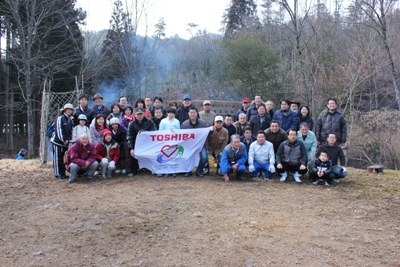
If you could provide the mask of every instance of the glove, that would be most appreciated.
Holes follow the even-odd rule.
[[[254,166],[249,166],[249,172],[254,172]]]
[[[106,164],[108,164],[108,159],[106,158],[102,158],[101,163]]]
[[[207,128],[210,130],[208,131],[213,131],[215,129],[213,128],[215,127],[211,126]]]
[[[115,162],[114,161],[110,161],[108,165],[109,168],[111,169],[115,169]]]
[[[272,173],[275,173],[276,171],[275,167],[273,165],[269,167],[269,171]]]

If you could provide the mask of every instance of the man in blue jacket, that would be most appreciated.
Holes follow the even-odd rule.
[[[229,173],[236,172],[236,179],[243,181],[244,179],[243,174],[246,169],[245,164],[247,160],[247,152],[246,148],[244,144],[240,142],[240,136],[235,134],[231,136],[231,143],[225,147],[222,153],[220,165],[221,171],[224,177],[225,182],[229,182],[230,176],[229,178]]]
[[[298,129],[298,126],[299,122],[297,114],[291,110],[290,109],[291,101],[287,99],[282,99],[280,103],[281,107],[281,109],[274,112],[273,119],[279,122],[280,128],[287,132],[290,129]]]

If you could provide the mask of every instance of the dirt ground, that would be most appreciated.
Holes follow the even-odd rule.
[[[350,175],[340,183],[328,188],[322,185],[314,186],[306,178],[302,184],[296,184],[289,176],[287,182],[281,184],[276,176],[270,181],[223,182],[216,174],[201,178],[195,177],[157,178],[146,172],[132,178],[120,176],[91,182],[82,180],[70,185],[66,180],[55,179],[50,165],[43,165],[37,160],[21,161],[2,159],[0,163],[0,266],[247,266],[400,266],[400,193],[400,172],[388,171],[384,175],[369,174],[363,170],[349,169]]]

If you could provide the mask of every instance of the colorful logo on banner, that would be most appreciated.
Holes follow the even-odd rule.
[[[161,150],[158,156],[157,157],[157,162],[162,163],[168,162],[172,160],[181,158],[184,153],[184,149],[183,146],[179,145],[164,145],[161,149]]]

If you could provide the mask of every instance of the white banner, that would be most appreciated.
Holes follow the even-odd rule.
[[[196,129],[179,129],[159,131],[142,132],[137,135],[135,149],[135,158],[138,160],[140,168],[146,168],[157,174],[183,173],[191,171],[194,167],[198,165],[199,159],[199,154],[204,144],[209,133],[209,128],[200,128]]]

